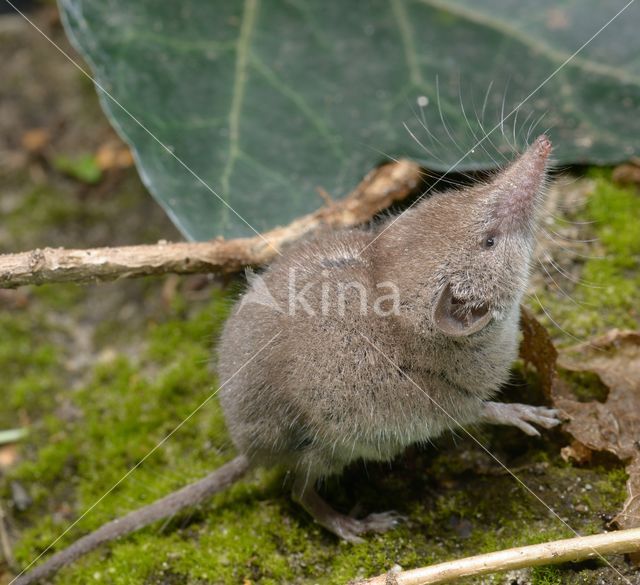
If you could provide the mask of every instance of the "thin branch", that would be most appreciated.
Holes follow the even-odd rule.
[[[248,265],[259,265],[269,262],[287,245],[320,228],[344,228],[364,223],[394,202],[407,196],[421,182],[421,170],[417,164],[402,160],[381,167],[370,172],[355,190],[346,197],[294,221],[287,226],[274,229],[259,237],[225,240],[221,238],[205,243],[172,243],[160,242],[156,245],[147,245],[79,250],[71,250],[60,248],[45,248],[21,253],[0,255],[0,288],[13,288],[21,285],[60,282],[90,282],[171,273],[183,274],[209,272],[229,273],[237,271]]]
[[[351,585],[434,585],[453,582],[464,577],[480,575],[542,565],[580,561],[608,554],[620,554],[640,551],[640,528],[630,529],[515,548],[461,559],[412,570],[397,572],[393,571],[370,579],[355,581]]]

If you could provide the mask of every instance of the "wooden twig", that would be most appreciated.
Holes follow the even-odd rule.
[[[391,572],[369,579],[354,581],[351,585],[434,585],[453,582],[464,577],[481,575],[542,565],[580,561],[609,554],[620,554],[640,551],[640,528],[630,529],[515,548],[466,558],[407,571]]]
[[[369,173],[356,189],[346,197],[294,221],[286,227],[277,228],[257,237],[228,240],[220,239],[204,243],[161,243],[151,245],[75,250],[59,248],[45,248],[22,253],[0,255],[0,288],[13,288],[21,285],[71,281],[78,282],[102,281],[155,274],[178,273],[183,274],[209,272],[231,273],[250,265],[256,266],[269,262],[287,245],[322,227],[343,228],[362,224],[395,201],[403,199],[421,182],[421,171],[418,165],[409,161],[403,160],[380,167]]]

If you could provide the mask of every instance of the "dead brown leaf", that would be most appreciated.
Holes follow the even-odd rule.
[[[6,469],[14,465],[18,459],[18,450],[16,444],[9,444],[0,446],[0,470]]]
[[[590,463],[592,457],[593,451],[579,441],[575,440],[569,445],[561,448],[561,456],[564,461],[575,461],[577,464],[582,465]]]
[[[29,303],[29,293],[23,288],[21,289],[0,289],[0,307],[6,307],[14,309],[25,309]]]
[[[36,128],[27,131],[22,135],[21,140],[23,148],[32,155],[36,155],[41,154],[43,150],[47,147],[51,140],[51,135],[48,129],[42,128]]]
[[[521,314],[521,328],[523,332],[523,340],[520,347],[520,356],[525,362],[534,366],[538,372],[544,392],[568,420],[563,429],[573,436],[572,444],[562,449],[561,456],[566,460],[573,460],[580,464],[588,464],[594,451],[604,451],[612,454],[625,463],[628,476],[627,488],[628,496],[621,511],[614,519],[614,523],[621,528],[632,528],[640,526],[640,332],[614,330],[589,342],[580,344],[559,352],[555,348],[547,331],[528,310],[523,308]],[[594,400],[588,402],[579,402],[572,391],[570,385],[558,376],[558,369],[596,374],[609,391],[605,402]]]
[[[613,170],[612,177],[613,181],[620,184],[640,184],[640,158],[633,158],[630,163],[625,163],[618,166]]]
[[[521,316],[520,327],[523,334],[523,339],[520,346],[520,356],[526,364],[532,364],[538,373],[544,393],[547,399],[551,399],[556,373],[556,362],[558,354],[549,334],[546,330],[528,309],[521,307]]]
[[[131,167],[134,163],[133,157],[128,147],[120,141],[114,140],[109,140],[100,146],[95,156],[97,165],[102,171],[106,171],[114,169],[123,169]]]
[[[640,332],[614,330],[588,343],[580,344],[561,352],[558,359],[558,367],[574,372],[589,372],[597,374],[610,391],[605,403],[596,401],[580,402],[564,393],[554,393],[554,405],[563,411],[570,419],[565,428],[575,439],[592,451],[605,451],[613,454],[625,463],[629,477],[627,485],[628,497],[622,510],[615,519],[615,523],[623,528],[640,527]]]

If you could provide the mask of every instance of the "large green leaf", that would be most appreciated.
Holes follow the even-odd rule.
[[[134,150],[142,179],[187,237],[195,239],[252,234],[282,224],[321,205],[318,188],[338,196],[348,191],[369,168],[388,157],[410,156],[433,168],[465,170],[493,166],[510,153],[507,139],[523,144],[531,124],[546,112],[536,131],[550,128],[558,162],[611,163],[634,155],[640,141],[640,3],[632,4],[563,67],[564,62],[625,5],[625,0],[539,0],[531,3],[518,0],[209,0],[59,0],[69,35],[88,61],[98,82],[118,103],[100,93],[107,114]],[[490,130],[525,98],[526,103],[474,151],[464,156],[483,135],[479,117]]]

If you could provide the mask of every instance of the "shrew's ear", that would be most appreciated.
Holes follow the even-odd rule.
[[[481,330],[491,321],[492,317],[489,307],[485,306],[469,309],[458,299],[453,295],[450,284],[448,282],[440,292],[437,300],[433,314],[433,318],[436,326],[440,331],[446,335],[456,337],[468,336]]]

